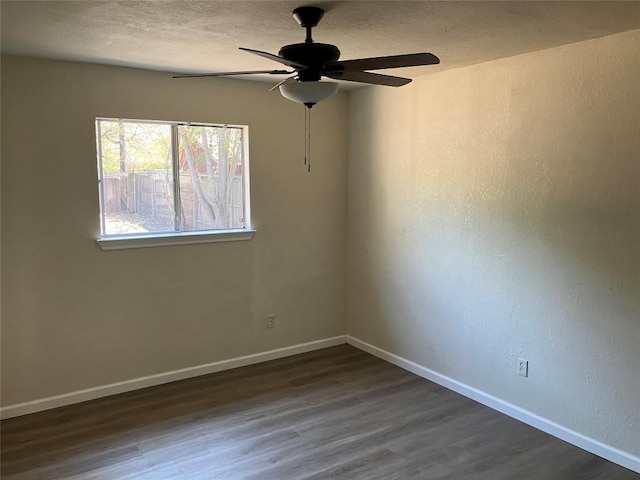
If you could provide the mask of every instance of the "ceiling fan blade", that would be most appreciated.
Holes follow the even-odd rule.
[[[282,85],[296,80],[297,76],[295,75],[294,75],[283,80],[274,86],[269,90],[269,92],[273,91],[277,89]]]
[[[413,53],[415,54],[395,55],[391,56],[367,58],[333,62],[325,66],[326,71],[336,70],[339,71],[343,70],[348,72],[355,71],[374,70],[418,66],[440,64],[439,58],[430,53]]]
[[[210,73],[196,74],[182,74],[174,75],[173,78],[186,78],[209,77],[229,76],[240,75],[259,74],[282,75],[288,74],[295,73],[295,71],[280,70],[260,70],[256,71],[247,71],[225,72]]]
[[[328,73],[324,73],[324,75],[333,79],[363,83],[398,87],[410,83],[412,80],[408,78],[384,75],[360,71],[352,72],[344,71],[346,72]]]
[[[240,47],[238,47],[242,50],[277,62],[296,68],[303,69],[307,69],[307,66],[304,65],[297,62],[288,60],[282,57],[266,52]]]

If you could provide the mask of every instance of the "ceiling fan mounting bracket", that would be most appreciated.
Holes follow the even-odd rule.
[[[302,27],[306,29],[306,36],[305,43],[309,44],[313,43],[312,34],[312,28],[316,26],[324,15],[324,10],[318,7],[308,6],[305,6],[294,9],[293,14],[294,18]]]
[[[312,28],[318,25],[324,14],[324,10],[322,8],[310,6],[303,6],[297,8],[293,10],[293,15],[296,21],[304,28]]]

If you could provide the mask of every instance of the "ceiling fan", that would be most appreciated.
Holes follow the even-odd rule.
[[[339,84],[332,82],[320,82],[322,77],[338,80],[397,87],[410,83],[412,79],[369,72],[371,70],[439,64],[438,57],[430,53],[416,53],[339,61],[340,51],[335,45],[314,42],[312,38],[312,28],[317,26],[324,14],[323,8],[311,6],[301,6],[292,11],[294,18],[306,31],[305,43],[297,43],[283,46],[277,55],[262,51],[239,47],[244,51],[275,61],[292,68],[294,70],[266,70],[174,75],[174,78],[182,78],[226,76],[254,74],[292,75],[274,86],[271,90],[279,88],[284,97],[303,104],[308,108],[336,93]]]

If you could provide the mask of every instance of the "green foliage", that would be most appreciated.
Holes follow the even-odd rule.
[[[145,123],[123,122],[107,120],[101,120],[100,127],[103,169],[104,173],[114,173],[123,171],[123,167],[125,172],[170,168],[171,130],[169,125],[165,124]]]

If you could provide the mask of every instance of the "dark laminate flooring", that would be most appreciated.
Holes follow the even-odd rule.
[[[640,480],[640,476],[347,345],[340,346],[137,391],[3,421],[1,425],[1,477],[5,480],[32,479],[177,479],[322,479],[327,478],[392,479],[465,479],[473,480],[526,479]]]

